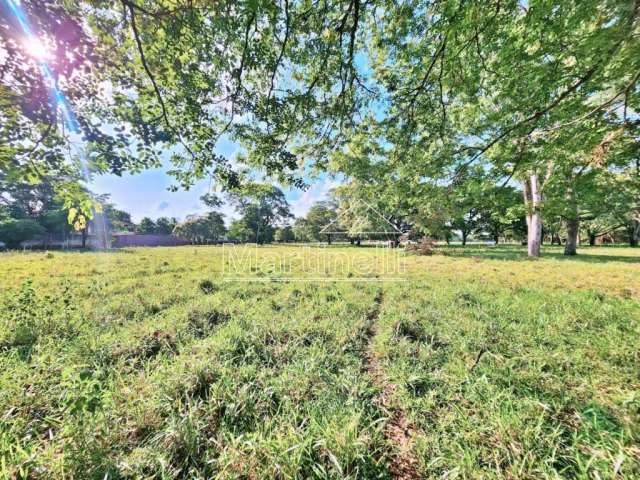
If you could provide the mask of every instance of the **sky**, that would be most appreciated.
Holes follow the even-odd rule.
[[[210,185],[209,180],[199,181],[187,191],[182,189],[176,192],[168,192],[168,187],[174,184],[171,177],[166,172],[171,168],[169,160],[164,160],[162,168],[150,169],[137,174],[124,173],[121,177],[114,175],[95,176],[89,188],[96,194],[109,194],[111,202],[118,208],[130,213],[134,222],[138,222],[144,217],[155,219],[159,217],[175,217],[183,221],[188,214],[204,214],[207,210],[200,200],[201,196],[209,191]],[[312,182],[307,190],[282,188],[293,214],[297,217],[304,216],[315,202],[326,199],[331,188],[339,184],[338,180],[331,179],[324,175]],[[218,153],[232,159],[240,147],[231,141],[223,139],[216,149]],[[219,210],[224,213],[227,223],[238,216],[232,206],[225,204]]]

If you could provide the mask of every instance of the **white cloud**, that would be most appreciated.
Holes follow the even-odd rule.
[[[296,200],[291,203],[291,212],[297,217],[302,217],[308,212],[312,205],[322,200],[326,200],[331,189],[335,188],[339,183],[335,181],[328,180],[324,180],[313,185],[307,190]]]

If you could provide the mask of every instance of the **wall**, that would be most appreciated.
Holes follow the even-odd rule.
[[[169,246],[186,245],[190,243],[178,237],[171,235],[138,234],[137,234],[130,235],[114,235],[112,246],[117,248],[118,247],[154,246]]]

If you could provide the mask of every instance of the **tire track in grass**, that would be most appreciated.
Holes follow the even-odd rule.
[[[381,288],[376,295],[373,308],[368,316],[368,323],[366,331],[366,347],[364,355],[365,369],[381,392],[374,400],[375,405],[383,411],[388,419],[383,432],[385,440],[396,448],[390,453],[391,461],[389,465],[389,471],[393,479],[402,480],[413,480],[422,478],[418,468],[419,464],[415,455],[413,444],[418,431],[405,414],[393,401],[397,385],[390,383],[386,377],[378,355],[374,351],[373,340],[377,333],[377,320],[380,314],[382,304],[384,300],[384,293]]]

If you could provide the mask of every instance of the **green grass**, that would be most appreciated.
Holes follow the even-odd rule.
[[[628,248],[584,247],[577,258],[565,259],[557,247],[547,249],[543,260],[525,260],[521,247],[443,247],[444,255],[402,258],[405,271],[388,275],[378,249],[332,248],[323,253],[348,271],[307,261],[315,254],[298,247],[260,247],[257,264],[234,276],[258,281],[224,281],[230,276],[221,247],[135,249],[104,253],[3,254],[0,258],[0,478],[388,478],[395,448],[384,435],[390,412],[375,401],[383,389],[367,370],[367,350],[374,351],[388,381],[394,385],[392,402],[416,427],[413,447],[424,478],[627,478],[640,477],[640,251]],[[273,258],[292,258],[286,271],[279,270]]]

